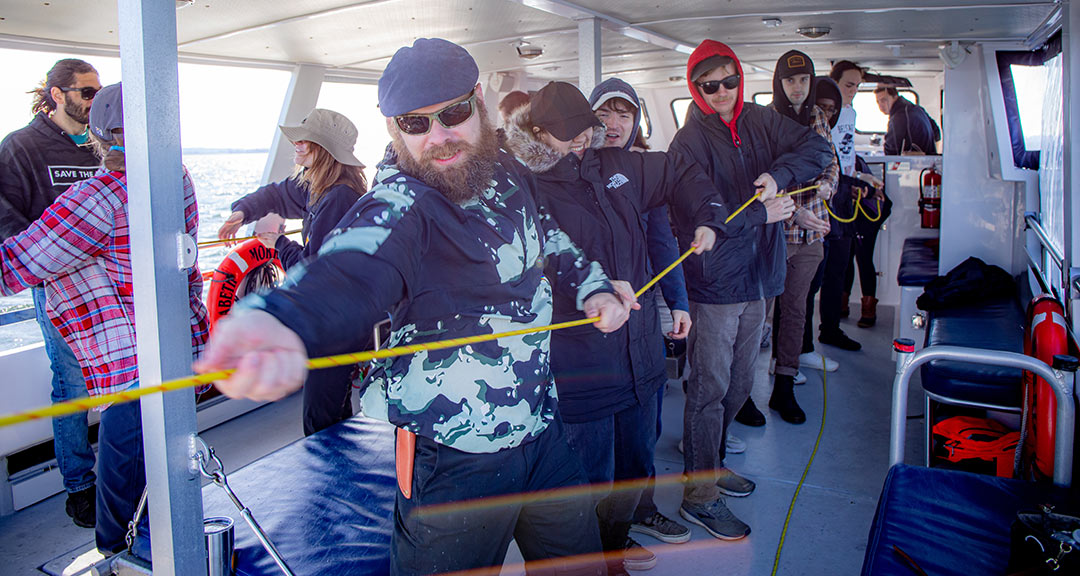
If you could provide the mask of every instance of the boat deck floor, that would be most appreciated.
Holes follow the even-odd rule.
[[[772,383],[767,373],[770,350],[762,350],[752,398],[767,415],[768,425],[754,429],[736,423],[731,431],[748,444],[746,453],[728,456],[727,466],[757,482],[757,490],[747,498],[728,498],[729,507],[753,529],[749,538],[734,542],[718,541],[694,525],[692,542],[670,546],[638,534],[638,542],[657,553],[658,565],[647,573],[658,576],[699,573],[704,566],[723,566],[725,575],[770,575],[790,503],[822,425],[826,393],[828,399],[819,449],[791,514],[777,574],[857,574],[861,566],[869,528],[887,469],[891,391],[895,365],[891,357],[892,307],[880,307],[877,326],[859,330],[850,319],[842,326],[848,334],[865,345],[861,352],[848,352],[818,344],[819,349],[840,362],[840,369],[824,376],[820,370],[803,369],[808,381],[795,392],[809,419],[803,426],[787,424],[767,408]],[[64,512],[64,495],[58,495],[0,520],[0,557],[4,558],[4,574],[83,574],[91,556],[93,531],[74,526]],[[301,437],[299,397],[294,397],[259,409],[203,433],[204,440],[214,446],[230,472]],[[682,470],[682,457],[676,448],[681,435],[684,398],[680,380],[668,382],[663,409],[663,431],[656,450],[657,476],[678,475]],[[656,487],[656,502],[662,513],[677,520],[682,488],[670,478]],[[923,459],[922,419],[909,419],[907,461],[917,463]],[[917,374],[912,383],[910,412],[921,412],[921,392]],[[511,549],[503,575],[523,573],[513,566],[521,557]]]

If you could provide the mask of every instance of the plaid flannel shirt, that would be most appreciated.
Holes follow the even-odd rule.
[[[0,291],[7,296],[44,282],[49,317],[73,351],[81,366],[89,393],[96,396],[124,390],[138,381],[127,200],[126,175],[122,172],[103,172],[92,178],[74,184],[23,232],[7,239],[0,247]],[[192,342],[196,354],[202,349],[208,334],[205,306],[201,300],[202,280],[197,265],[190,269],[188,276]],[[183,179],[186,233],[197,237],[198,215],[193,184],[185,168]]]
[[[829,222],[829,216],[826,210],[824,199],[818,194],[819,190],[815,189],[792,196],[796,206],[796,210],[805,209],[809,210],[820,219]],[[784,222],[784,231],[786,243],[803,244],[811,244],[824,239],[824,233],[815,231],[805,230],[797,225],[793,216]],[[826,199],[835,191],[839,177],[839,165],[835,156],[829,165],[813,183],[821,185],[828,188]],[[811,113],[811,128],[831,144],[831,129],[822,110],[815,105]],[[795,190],[804,187],[808,184],[804,184],[791,187]]]

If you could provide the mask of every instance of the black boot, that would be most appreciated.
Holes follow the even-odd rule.
[[[766,425],[766,418],[755,405],[752,398],[748,398],[742,407],[737,413],[735,417],[736,421],[747,426],[754,427],[760,427]]]
[[[96,487],[93,485],[81,491],[68,494],[65,506],[66,512],[77,526],[85,528],[94,528],[96,524]]]
[[[822,328],[818,338],[819,342],[845,350],[850,351],[859,351],[861,348],[861,344],[847,336],[840,328],[832,329],[826,329]]]
[[[774,388],[769,403],[769,407],[778,412],[783,420],[789,423],[796,424],[801,424],[805,422],[806,418],[805,414],[796,401],[793,390],[794,386],[794,380],[792,376],[776,374],[774,378]]]

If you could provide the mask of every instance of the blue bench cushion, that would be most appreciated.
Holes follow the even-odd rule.
[[[1080,499],[1077,493],[1051,486],[958,471],[902,465],[892,467],[887,475],[869,535],[862,572],[863,576],[910,575],[916,574],[893,549],[894,544],[915,560],[925,572],[936,576],[984,574],[1005,574],[1009,556],[1010,527],[1019,510],[1037,509],[1042,504],[1054,504],[1061,513],[1076,512]]]
[[[393,427],[386,423],[358,416],[287,446],[235,472],[226,468],[230,486],[252,513],[295,574],[390,574],[390,548],[396,492]],[[237,575],[277,575],[281,573],[221,489],[211,483],[203,488],[204,516],[231,516],[235,524],[235,547],[238,553]]]
[[[907,238],[904,242],[897,277],[898,286],[924,286],[938,276],[938,263],[940,242],[938,238]]]
[[[931,315],[925,345],[952,345],[1023,353],[1025,315],[1016,302],[1010,299],[978,306],[934,311]],[[1021,387],[1022,371],[1018,369],[941,360],[935,360],[921,366],[922,387],[927,391],[940,396],[1006,407],[1021,407]]]

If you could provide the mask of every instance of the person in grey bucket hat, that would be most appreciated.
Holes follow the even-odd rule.
[[[297,242],[282,234],[283,229],[258,235],[263,244],[276,250],[279,259],[286,271],[301,261],[316,255],[327,237],[350,208],[367,191],[367,182],[362,170],[364,166],[352,153],[358,133],[352,122],[339,112],[315,108],[298,125],[279,125],[280,130],[293,144],[296,170],[289,178],[263,186],[232,204],[232,213],[218,231],[220,239],[234,239],[240,227],[270,214],[276,214],[287,219],[302,219],[302,242]],[[310,372],[303,393],[302,421],[305,435],[313,434],[351,416],[352,408],[349,398],[353,365]]]

